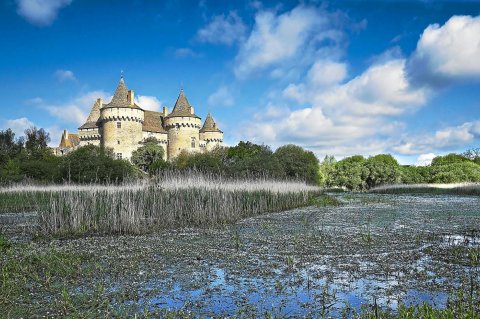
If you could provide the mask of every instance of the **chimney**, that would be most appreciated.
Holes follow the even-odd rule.
[[[194,114],[194,108],[195,107],[191,106],[191,114]]]
[[[65,140],[68,140],[68,131],[65,129],[63,133],[63,135]]]
[[[134,104],[134,92],[133,90],[129,90],[127,94],[127,100],[132,107]]]
[[[168,114],[168,107],[166,106],[163,107],[163,112],[164,116],[167,116]]]
[[[100,107],[100,109],[103,105],[103,101],[102,98],[97,98],[97,103]]]

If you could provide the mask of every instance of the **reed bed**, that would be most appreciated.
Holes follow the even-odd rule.
[[[320,189],[302,182],[274,181],[262,178],[251,180],[234,180],[200,174],[187,175],[169,173],[153,181],[145,181],[121,185],[54,185],[46,186],[24,185],[19,188],[12,186],[0,190],[0,197],[16,196],[37,203],[40,227],[46,234],[120,233],[138,234],[162,228],[193,226],[207,226],[232,223],[246,217],[254,216],[262,213],[280,211],[309,205],[313,198],[320,195]]]
[[[450,184],[404,184],[386,185],[374,188],[369,191],[371,192],[383,194],[400,194],[415,193],[438,194],[465,195],[480,195],[480,183],[452,183]]]

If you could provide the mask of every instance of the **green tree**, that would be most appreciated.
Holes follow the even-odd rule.
[[[332,185],[335,186],[345,187],[350,190],[362,190],[366,189],[367,185],[366,186],[365,178],[368,173],[364,165],[366,160],[363,156],[359,155],[348,157],[339,161],[335,164],[335,168],[332,174]]]
[[[79,148],[71,152],[63,158],[60,169],[62,178],[66,180],[79,183],[106,182],[121,182],[129,178],[135,177],[135,169],[127,160],[119,160],[113,159],[113,153],[109,150],[105,150],[97,146],[92,145],[88,145]]]
[[[335,170],[335,165],[337,161],[333,155],[326,155],[324,159],[319,166],[319,184],[326,187],[329,187],[333,186],[333,173]]]
[[[50,143],[50,138],[49,133],[42,128],[38,129],[34,126],[33,126],[25,130],[25,134],[26,138],[25,143],[25,148],[30,158],[41,159],[47,154],[52,154],[48,146],[49,141]]]
[[[371,157],[366,160],[364,164],[366,174],[365,181],[367,188],[372,188],[380,185],[387,184],[394,184],[399,182],[401,174],[399,165],[395,158],[389,154],[380,154]]]
[[[228,173],[233,176],[264,176],[276,178],[279,177],[285,177],[285,174],[281,165],[277,157],[274,156],[273,153],[269,147],[264,145],[259,145],[249,142],[244,142],[242,141],[236,146],[228,148],[225,160],[225,165]]]
[[[23,139],[15,139],[15,133],[10,129],[0,131],[0,167],[4,166],[8,161],[16,157],[21,151],[23,147]]]
[[[290,144],[278,148],[275,152],[274,155],[278,160],[283,169],[284,172],[287,177],[292,178],[300,179],[312,184],[318,184],[320,181],[319,162],[313,152],[305,150],[299,146]]]
[[[145,172],[150,172],[150,166],[155,162],[159,160],[163,160],[164,156],[164,150],[162,146],[158,145],[157,141],[153,139],[149,139],[144,142],[144,145],[140,147],[132,153],[131,159],[132,163]]]
[[[431,169],[431,177],[430,182],[435,183],[448,183],[471,182],[480,182],[480,166],[470,161],[464,161],[460,162],[442,165],[432,166]]]
[[[224,164],[224,160],[226,156],[226,149],[222,147],[218,147],[210,151],[203,153],[195,153],[181,152],[174,162],[176,167],[180,169],[195,169],[203,172],[218,173],[223,173],[227,170]]]
[[[406,165],[400,167],[400,179],[402,183],[409,184],[416,184],[429,183],[431,179],[431,166],[410,166]]]
[[[457,163],[468,162],[470,161],[470,159],[462,155],[451,153],[449,154],[444,156],[438,156],[433,159],[431,163],[431,166],[435,166],[451,164]]]

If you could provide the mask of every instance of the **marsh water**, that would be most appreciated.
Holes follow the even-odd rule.
[[[51,241],[48,245],[62,250],[88,253],[97,256],[103,270],[91,277],[86,278],[81,286],[73,288],[73,292],[88,292],[96,284],[100,283],[118,306],[138,306],[139,311],[158,308],[181,309],[206,317],[240,315],[246,313],[260,315],[265,313],[288,317],[325,315],[336,317],[347,306],[357,310],[373,304],[394,310],[402,303],[408,305],[426,302],[440,308],[445,307],[448,296],[473,279],[479,280],[479,267],[472,262],[472,254],[480,251],[480,198],[472,196],[428,195],[389,195],[334,193],[344,204],[337,207],[311,207],[263,215],[241,221],[234,225],[208,228],[192,228],[162,231],[158,233],[140,236],[103,236]]]

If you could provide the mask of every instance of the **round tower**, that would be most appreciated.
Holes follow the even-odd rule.
[[[169,115],[165,117],[165,127],[168,132],[168,141],[167,154],[169,159],[174,159],[183,150],[194,152],[200,151],[200,138],[199,131],[201,127],[201,120],[198,116],[194,114],[194,108],[189,103],[182,88],[172,111]]]
[[[110,103],[104,105],[100,110],[101,132],[102,137],[101,141],[101,145],[107,148],[113,149],[116,159],[130,159],[133,151],[137,149],[142,139],[142,127],[144,120],[144,110],[134,103],[134,93],[132,89],[129,92],[122,76],[114,95]]]
[[[207,116],[201,131],[200,129],[200,140],[204,141],[206,150],[209,151],[218,146],[223,145],[223,133],[218,127],[216,123],[209,112]]]

